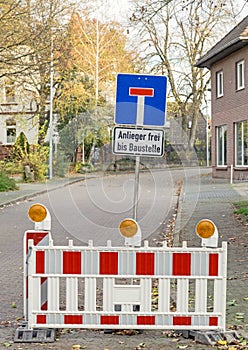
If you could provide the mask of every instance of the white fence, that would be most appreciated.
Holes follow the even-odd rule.
[[[149,329],[164,329],[225,330],[226,286],[227,252],[227,243],[223,243],[221,248],[189,248],[184,241],[183,246],[178,248],[161,247],[149,247],[147,242],[141,247],[137,248],[127,247],[112,247],[109,240],[106,247],[94,247],[91,241],[88,246],[74,246],[71,240],[68,246],[54,246],[52,241],[47,245],[38,245],[32,240],[28,240],[29,254],[27,261],[27,293],[27,313],[28,325],[30,329],[39,327],[52,328]]]

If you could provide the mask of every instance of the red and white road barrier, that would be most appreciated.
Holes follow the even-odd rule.
[[[27,300],[28,320],[28,325],[30,329],[37,327],[56,328],[87,328],[136,329],[164,329],[225,330],[226,291],[227,243],[223,242],[221,248],[189,248],[184,241],[182,247],[149,247],[146,241],[144,247],[112,247],[109,240],[106,247],[94,247],[91,241],[88,246],[76,247],[71,240],[68,246],[54,246],[50,239],[49,246],[37,244],[33,241],[31,236],[26,235],[30,252],[28,263],[28,296]],[[98,289],[99,282],[102,287],[102,300],[99,301]],[[65,302],[61,305],[62,293],[66,293]],[[156,304],[154,308],[154,288],[156,288]],[[47,299],[44,303],[44,288],[47,292]]]
[[[24,290],[23,292],[24,314],[25,320],[27,319],[28,309],[27,311],[28,305],[28,296],[29,298],[28,289],[28,260],[31,254],[31,247],[28,246],[28,241],[33,239],[33,246],[48,246],[51,239],[50,231],[39,231],[31,230],[25,232],[24,237],[24,246],[23,257],[24,275],[24,279],[23,286]],[[41,298],[41,310],[47,310],[47,278],[45,277],[40,280]]]

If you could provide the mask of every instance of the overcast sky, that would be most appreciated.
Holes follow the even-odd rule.
[[[110,10],[110,12],[112,8],[114,15],[115,13],[116,20],[117,20],[121,21],[126,20],[126,16],[124,16],[131,12],[130,11],[132,4],[132,0],[99,0],[97,1],[105,2],[107,3]],[[243,19],[244,17],[248,15],[248,1],[246,0],[233,0],[233,3],[238,5],[243,8],[242,13],[241,11],[240,16],[239,20]]]

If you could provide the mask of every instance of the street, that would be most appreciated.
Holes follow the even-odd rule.
[[[27,218],[27,211],[31,204],[38,202],[46,205],[52,215],[52,235],[55,245],[67,245],[69,239],[73,239],[75,244],[83,245],[87,243],[89,239],[93,240],[95,246],[100,245],[106,245],[107,240],[111,240],[113,245],[121,245],[125,242],[118,232],[118,225],[125,217],[132,217],[134,174],[122,174],[90,179],[46,193],[19,203],[2,208],[0,212],[1,221],[0,248],[1,286],[0,294],[1,308],[0,321],[12,321],[23,315],[22,304],[22,283],[23,259],[22,255],[23,243],[23,236],[25,231],[33,228],[33,223]],[[199,173],[198,169],[172,171],[168,170],[145,172],[140,174],[140,183],[138,211],[138,218],[144,239],[148,239],[160,226],[167,217],[172,207],[176,205],[178,181],[183,178]]]
[[[73,239],[76,245],[85,245],[90,238],[94,241],[94,245],[106,245],[106,241],[112,239],[112,245],[122,245],[124,241],[118,232],[118,225],[123,218],[132,216],[134,174],[124,174],[120,175],[109,175],[85,180],[29,199],[12,205],[1,208],[1,233],[0,237],[1,287],[0,293],[1,307],[1,315],[0,319],[2,330],[0,337],[0,343],[13,341],[13,332],[17,325],[16,320],[23,317],[22,286],[23,264],[22,258],[23,240],[24,231],[33,228],[33,224],[27,219],[27,210],[31,204],[38,202],[46,205],[51,212],[52,220],[52,234],[55,245],[67,245],[69,239]],[[200,199],[201,178],[200,174],[209,173],[208,169],[185,169],[171,170],[167,169],[140,173],[140,184],[138,214],[138,220],[142,229],[143,239],[147,239],[152,243],[153,237],[161,230],[160,226],[169,218],[172,208],[177,206],[178,194],[178,182],[184,178],[184,190],[187,195],[187,215],[183,217],[183,227],[188,226],[188,222],[196,222],[191,218]],[[136,335],[130,338],[125,335],[125,339],[119,336],[113,339],[113,348],[110,336],[90,331],[77,331],[75,332],[62,332],[57,342],[53,344],[47,344],[44,348],[63,349],[70,349],[69,344],[85,343],[88,349],[96,349],[94,341],[107,341],[103,348],[115,349],[118,342],[118,349],[124,343],[123,348],[135,348],[134,343],[144,342],[154,345],[149,349],[160,349],[161,340],[171,348],[177,347],[173,337],[167,339],[167,335],[163,336],[163,332],[148,331],[141,335]],[[22,349],[35,349],[35,344],[21,344]],[[14,344],[11,348],[20,349],[19,344]],[[184,344],[190,341],[179,339]],[[198,348],[199,344],[194,344],[194,348]],[[193,240],[196,235],[192,235]]]

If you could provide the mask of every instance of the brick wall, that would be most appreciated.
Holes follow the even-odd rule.
[[[225,58],[225,59],[219,61],[212,66],[211,69],[212,87],[211,85],[212,95],[212,157],[213,177],[230,178],[231,172],[231,165],[235,166],[234,123],[240,121],[248,120],[248,46],[246,46]],[[216,127],[224,124],[227,124],[227,167],[217,167],[216,150]],[[236,90],[236,63],[241,60],[245,60],[245,88],[241,90]],[[221,70],[223,71],[224,95],[218,98],[216,96],[216,72]],[[234,179],[248,179],[248,167],[244,168],[234,167]]]

